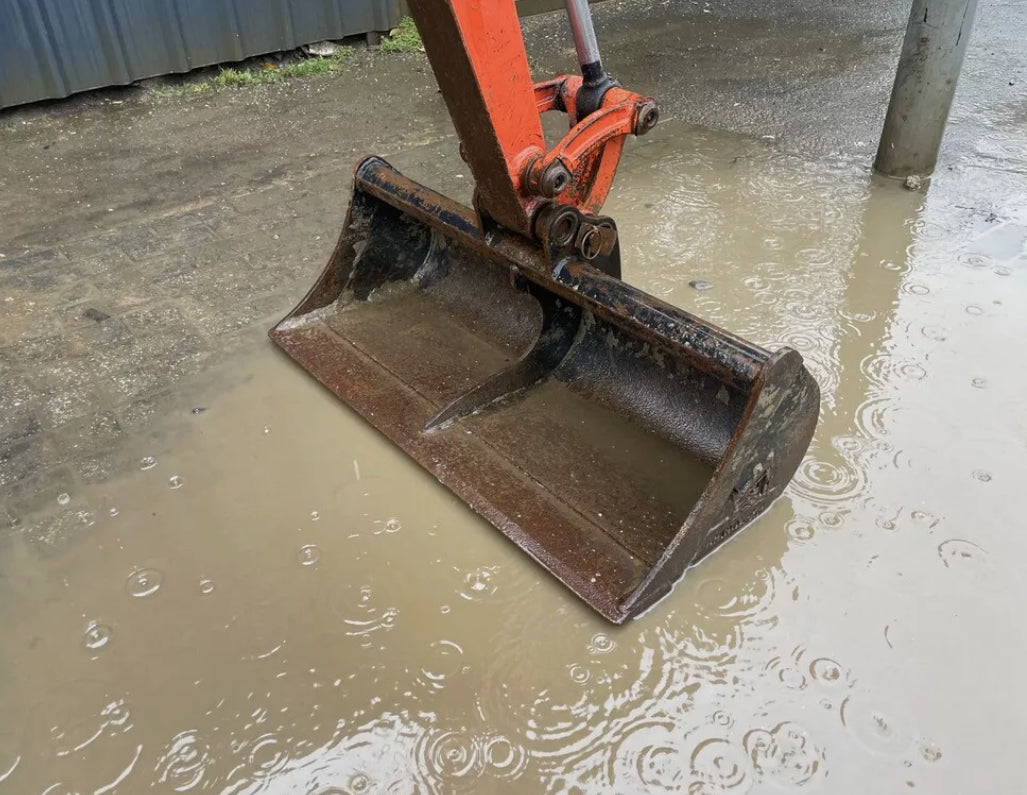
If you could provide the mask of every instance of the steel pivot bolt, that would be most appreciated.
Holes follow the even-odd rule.
[[[659,118],[659,109],[655,102],[650,101],[643,104],[636,117],[635,130],[635,135],[640,136],[644,135],[654,128]]]
[[[565,246],[575,241],[580,225],[580,220],[577,212],[569,208],[562,208],[553,214],[549,223],[549,234],[551,242],[557,246]]]
[[[539,187],[541,195],[547,198],[552,198],[564,191],[570,185],[572,178],[570,173],[564,165],[559,161],[555,161],[548,166],[543,173],[539,183]]]

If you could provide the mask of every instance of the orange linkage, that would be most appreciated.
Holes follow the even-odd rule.
[[[640,135],[651,129],[657,121],[657,108],[652,99],[615,87],[606,92],[599,110],[581,120],[577,119],[575,100],[583,78],[572,76],[562,76],[533,86],[539,114],[553,110],[565,110],[572,127],[551,152],[530,161],[522,182],[528,192],[555,198],[561,203],[589,213],[597,213],[604,203],[612,184],[626,137],[631,134]],[[556,177],[564,172],[568,175],[561,180]]]
[[[658,118],[654,101],[615,86],[607,88],[598,109],[579,119],[575,102],[584,80],[576,76],[565,76],[533,85],[514,0],[407,0],[461,143],[461,153],[474,174],[478,212],[508,229],[530,237],[536,235],[532,221],[541,206],[554,202],[594,215],[609,194],[626,136],[648,133]],[[546,152],[540,114],[551,109],[567,112],[571,128],[552,151]]]

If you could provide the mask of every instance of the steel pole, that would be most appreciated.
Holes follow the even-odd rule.
[[[913,0],[911,11],[889,105],[874,166],[877,171],[892,177],[928,176],[934,169],[977,6],[977,0]]]

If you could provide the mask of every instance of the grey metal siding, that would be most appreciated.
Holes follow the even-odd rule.
[[[145,78],[296,47],[317,41],[394,28],[401,16],[400,0],[0,0],[0,108],[110,85],[125,84]]]

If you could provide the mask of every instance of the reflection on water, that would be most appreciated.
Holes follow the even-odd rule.
[[[630,150],[609,208],[624,231],[625,276],[631,282],[765,345],[790,344],[804,354],[825,393],[818,435],[786,496],[752,527],[687,575],[670,596],[639,620],[619,629],[606,624],[268,346],[194,387],[153,437],[152,448],[122,479],[48,501],[52,508],[0,547],[0,791],[18,793],[177,791],[343,793],[416,792],[683,792],[687,793],[967,791],[984,758],[996,781],[1014,781],[1024,688],[1018,664],[1027,650],[1016,607],[1025,591],[1014,562],[1022,559],[1023,416],[1016,413],[1025,375],[1007,357],[1026,329],[1023,241],[980,218],[973,191],[1015,192],[1009,183],[969,186],[957,175],[939,177],[928,197],[869,179],[861,164],[803,162],[759,141],[668,124]]]

